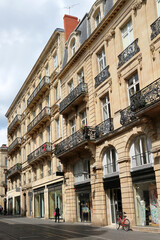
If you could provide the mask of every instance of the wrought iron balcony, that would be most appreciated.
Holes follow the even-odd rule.
[[[51,114],[51,112],[50,107],[45,107],[33,120],[27,127],[27,133],[30,133],[31,134],[38,128],[46,121],[47,121]]]
[[[21,116],[22,115],[18,114],[16,116],[8,127],[8,134],[11,134],[20,123],[21,121]]]
[[[143,152],[145,153],[138,154],[134,156],[132,156],[131,161],[132,161],[131,163],[131,167],[132,169],[137,167],[146,166],[148,165],[150,168],[150,166],[153,162],[153,157],[151,153],[152,152]]]
[[[77,87],[73,89],[69,95],[60,102],[60,113],[63,114],[70,110],[69,109],[68,107],[72,105],[73,106],[78,104],[78,102],[81,102],[83,98],[88,92],[88,88],[86,83],[82,82],[77,86]]]
[[[43,78],[33,92],[30,96],[27,101],[27,107],[32,107],[36,101],[40,98],[44,91],[45,92],[49,87],[50,81],[48,76],[44,76]]]
[[[159,101],[160,99],[160,78],[158,79],[147,86],[133,95],[131,98],[131,103],[130,105],[131,111],[136,112],[144,108],[146,108]]]
[[[150,26],[152,31],[151,36],[151,40],[153,40],[160,32],[160,16],[158,19],[151,24],[151,26]]]
[[[54,152],[56,156],[60,156],[65,154],[66,152],[71,151],[74,149],[72,148],[78,147],[84,143],[88,140],[95,140],[96,133],[95,129],[87,126],[86,126],[82,129],[81,129],[74,133],[70,136],[65,139],[61,142],[55,145],[55,149]]]
[[[86,181],[89,180],[90,180],[90,176],[89,172],[81,172],[74,174],[75,180],[75,184],[81,183]]]
[[[119,68],[128,61],[137,53],[141,50],[140,49],[138,45],[138,38],[128,46],[118,57],[119,60],[118,67]]]
[[[109,67],[108,65],[107,67],[100,72],[95,78],[95,88],[96,88],[110,76],[109,69],[108,71]]]
[[[47,142],[43,144],[38,148],[27,156],[28,165],[29,164],[31,164],[38,160],[46,158],[46,156],[50,156],[52,151],[52,144],[49,142]]]
[[[120,115],[121,113],[120,124],[123,125],[128,124],[134,120],[136,119],[135,113],[131,111],[131,110],[130,106],[126,108],[122,110],[121,109]]]
[[[10,154],[14,151],[21,146],[21,138],[19,137],[17,137],[8,148],[8,154]]]
[[[95,129],[96,129],[96,138],[99,138],[113,131],[114,129],[113,122],[113,118],[109,118],[107,119],[98,125],[97,125]]]
[[[8,178],[10,178],[17,174],[20,174],[22,170],[22,164],[21,163],[17,163],[17,164],[13,166],[13,167],[8,170]]]
[[[103,166],[103,170],[104,168],[103,172],[104,176],[108,175],[109,174],[118,173],[118,165],[117,161],[113,163],[109,163]]]

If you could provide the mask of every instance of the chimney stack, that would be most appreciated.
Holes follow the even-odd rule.
[[[64,24],[65,38],[65,42],[67,41],[70,34],[72,33],[79,23],[79,21],[77,17],[72,16],[68,15],[64,15]]]

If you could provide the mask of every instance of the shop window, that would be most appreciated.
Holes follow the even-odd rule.
[[[117,163],[118,158],[116,150],[113,148],[109,148],[111,149],[108,149],[105,153],[103,157],[103,172],[104,176],[108,174],[112,174],[113,173],[118,172],[118,161]]]
[[[160,0],[156,0],[157,4],[157,12],[159,18],[160,16]]]
[[[140,90],[139,83],[138,75],[137,73],[133,75],[127,80],[128,97],[129,101],[130,104],[131,96],[133,95],[138,91]]]
[[[122,35],[123,49],[126,49],[134,40],[133,33],[133,29],[132,20],[130,20],[121,30]]]
[[[87,160],[80,160],[75,164],[74,169],[74,171],[75,183],[79,183],[90,179],[90,162]]]
[[[104,48],[97,54],[98,65],[99,73],[104,69],[105,69],[106,65],[106,58]]]
[[[146,165],[147,164],[149,164],[153,162],[153,157],[151,153],[151,149],[152,147],[150,139],[145,136],[146,135],[142,135],[137,137],[136,137],[134,141],[132,143],[130,149],[131,164],[131,168],[133,168]]]
[[[54,213],[55,210],[58,205],[60,215],[59,218],[62,219],[63,219],[63,207],[62,194],[62,190],[61,188],[59,189],[51,189],[53,190],[49,189],[48,197],[49,195],[49,218],[55,218]]]
[[[103,98],[101,99],[102,111],[102,115],[103,121],[108,120],[106,119],[110,118],[110,104],[109,95],[108,94]]]

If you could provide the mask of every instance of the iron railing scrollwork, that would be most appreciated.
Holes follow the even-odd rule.
[[[21,121],[21,116],[22,115],[18,114],[16,116],[8,127],[8,132],[9,134],[15,124]]]
[[[118,163],[116,160],[115,162],[106,164],[102,167],[104,167],[104,176],[108,174],[110,174],[118,172]]]
[[[38,93],[39,93],[43,86],[47,84],[47,86],[50,82],[50,81],[48,76],[44,76],[43,78],[33,92],[30,96],[27,101],[27,108]]]
[[[19,137],[17,137],[8,148],[8,153],[10,153],[15,147],[20,145],[21,143],[21,138]]]
[[[73,102],[82,94],[84,94],[88,93],[88,88],[86,83],[82,82],[78,85],[78,86],[71,91],[71,93],[60,102],[60,113],[65,109]]]
[[[132,159],[132,165],[131,163],[132,168],[141,166],[152,163],[152,156],[151,152],[142,152],[144,153],[137,154],[133,156],[132,155],[131,161]]]
[[[61,142],[55,145],[55,147],[54,151],[55,155],[59,155],[63,153],[84,142],[87,140],[95,140],[96,134],[95,128],[91,128],[91,127],[86,126],[82,129],[81,129],[74,133],[70,136],[65,139]]]
[[[119,60],[118,67],[119,68],[128,61],[137,53],[141,50],[140,49],[138,45],[138,38],[128,46],[118,57]]]
[[[95,78],[95,88],[96,88],[110,76],[109,69],[108,71],[109,67],[110,66],[105,67]]]
[[[42,110],[33,120],[27,127],[27,132],[31,132],[29,131],[32,130],[44,117],[52,115],[51,114],[50,107],[46,107],[43,109]]]
[[[158,79],[141,90],[134,94],[131,98],[131,103],[130,105],[131,111],[135,112],[152,104],[160,100],[160,78]]]
[[[151,36],[151,40],[153,40],[160,32],[160,17],[150,25],[152,31]]]
[[[121,113],[120,124],[122,125],[127,124],[131,122],[136,119],[137,119],[134,112],[132,112],[130,107],[128,107],[126,108],[122,110],[121,109],[120,115]]]
[[[47,142],[43,144],[38,148],[27,156],[27,160],[29,164],[36,159],[39,158],[47,153],[51,152],[52,150],[52,144],[49,142]]]
[[[74,175],[75,179],[75,183],[81,183],[82,182],[90,179],[90,173],[88,172],[80,172],[75,174]]]
[[[109,118],[107,119],[98,125],[97,125],[95,129],[96,129],[96,138],[98,138],[107,134],[113,131],[114,129],[113,122],[113,118]]]
[[[22,164],[21,163],[17,163],[17,164],[13,166],[13,167],[8,170],[8,172],[7,176],[10,177],[10,176],[16,174],[14,173],[18,173],[22,171]]]

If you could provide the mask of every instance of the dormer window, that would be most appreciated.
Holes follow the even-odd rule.
[[[72,57],[75,53],[76,49],[75,40],[74,40],[72,44]]]
[[[95,18],[95,26],[97,27],[101,21],[101,16],[100,12],[98,12]]]

